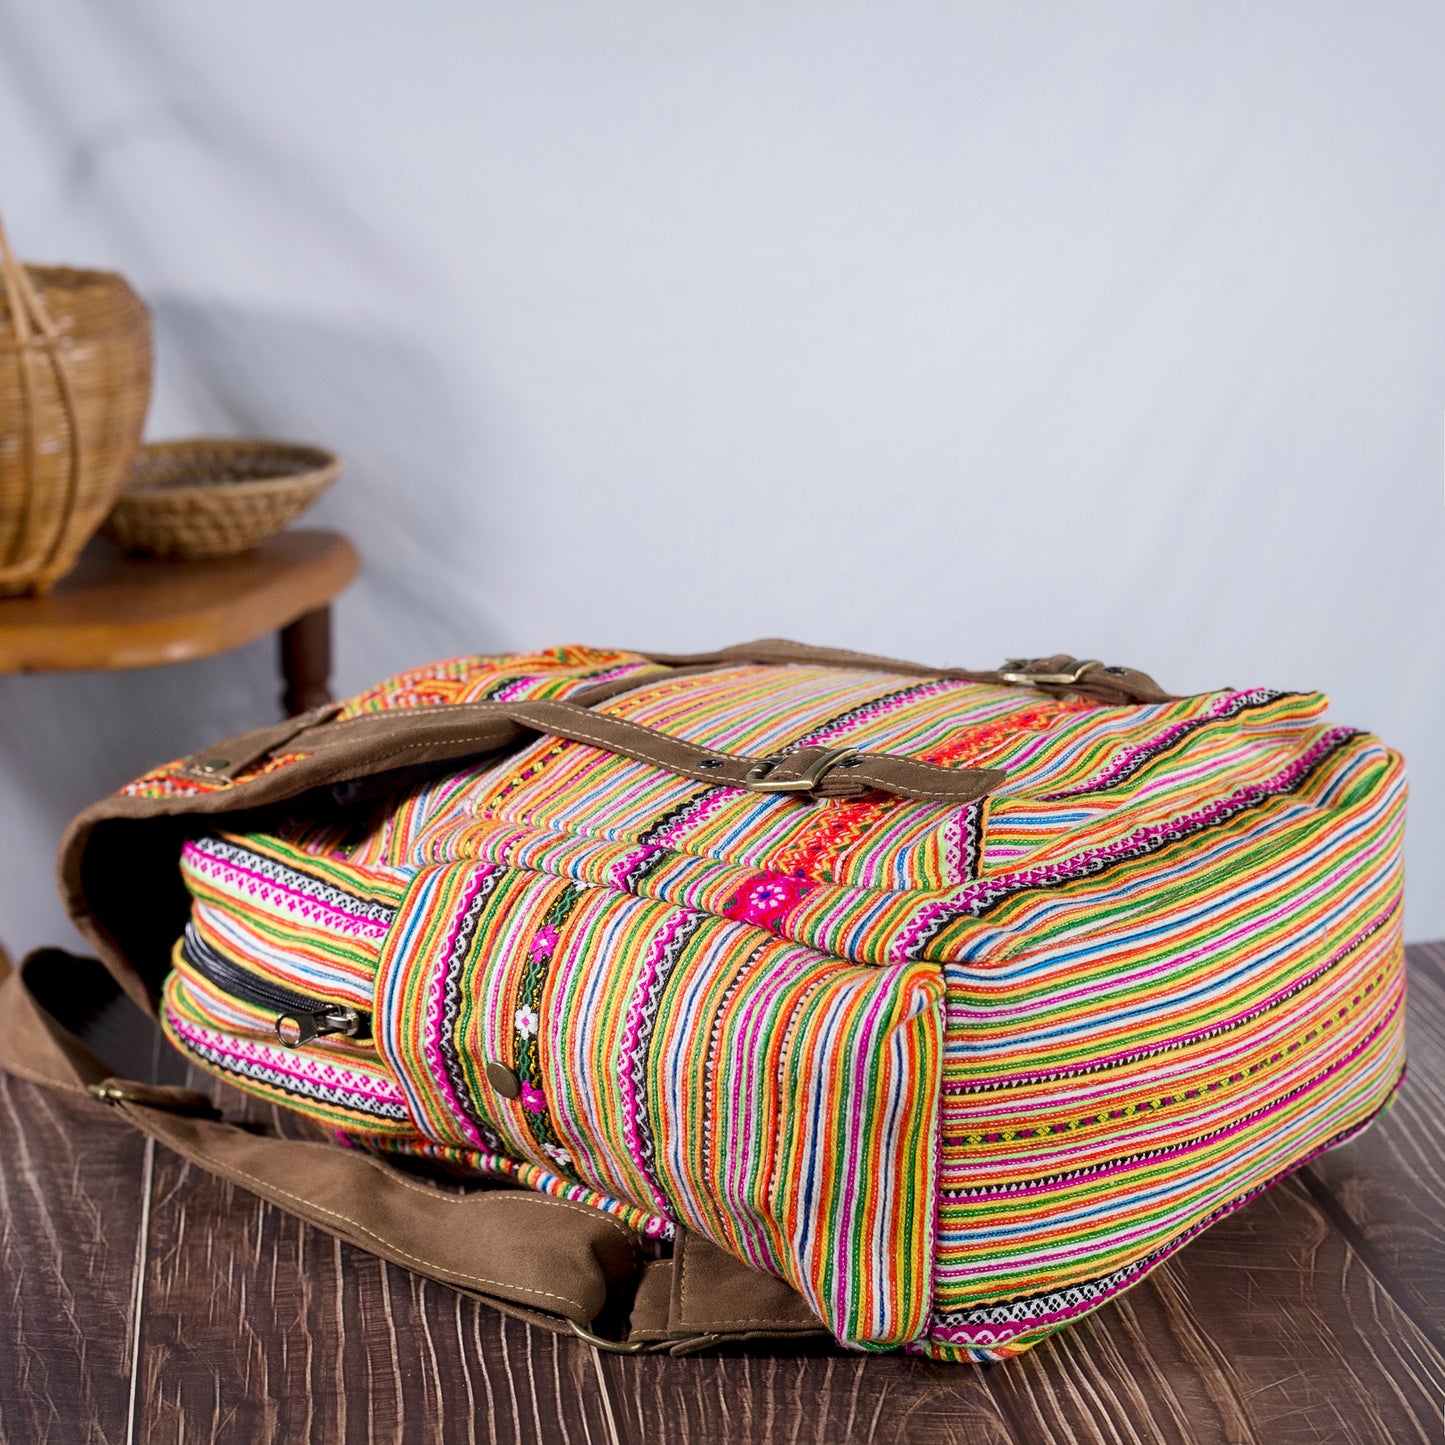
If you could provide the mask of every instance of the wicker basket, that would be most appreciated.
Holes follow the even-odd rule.
[[[150,397],[152,362],[150,319],[144,304],[120,276],[106,272],[22,266],[15,258],[0,227],[0,596],[44,592],[68,570],[113,503],[140,435]]]
[[[150,555],[195,558],[224,556],[247,550],[281,531],[315,501],[337,477],[342,463],[334,453],[313,446],[249,439],[197,438],[144,445],[135,455],[125,487],[104,526],[104,532],[126,550]]]

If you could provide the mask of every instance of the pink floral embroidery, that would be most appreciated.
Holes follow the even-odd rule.
[[[549,959],[555,950],[559,937],[559,931],[555,926],[545,925],[538,930],[533,939],[530,950],[534,959],[539,960]]]
[[[540,1114],[546,1109],[546,1098],[542,1091],[529,1083],[522,1082],[520,1095],[522,1106],[530,1112]]]
[[[533,1037],[537,1034],[539,1020],[536,1011],[524,1005],[516,1010],[514,1021],[517,1032],[525,1037]]]
[[[763,873],[738,891],[723,910],[723,916],[769,928],[811,891],[814,885],[803,879],[781,873]]]

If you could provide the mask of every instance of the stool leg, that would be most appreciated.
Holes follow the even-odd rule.
[[[331,608],[324,606],[302,616],[279,632],[280,667],[285,686],[281,699],[286,716],[293,716],[330,702],[329,680],[332,664],[331,629]]]

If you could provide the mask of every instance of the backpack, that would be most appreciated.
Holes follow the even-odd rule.
[[[220,1119],[205,1094],[110,1079],[25,988],[64,974],[80,992],[87,965],[51,951],[34,956],[0,995],[8,1067],[96,1095],[179,1152],[360,1247],[605,1348],[685,1351],[729,1339],[828,1331],[846,1346],[967,1362],[1011,1357],[1125,1290],[1215,1220],[1379,1114],[1403,1075],[1402,760],[1370,735],[1325,722],[1322,695],[1257,688],[1174,697],[1137,671],[1057,655],[974,673],[771,640],[689,657],[575,647],[442,662],[152,771],[77,818],[62,849],[61,883],[72,915],[113,977],[196,1066],[319,1125],[317,1140],[258,1137]]]

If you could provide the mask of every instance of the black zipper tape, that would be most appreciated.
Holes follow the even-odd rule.
[[[310,996],[266,980],[225,957],[200,937],[192,922],[186,925],[181,951],[184,962],[221,991],[248,1004],[278,1012],[273,1028],[279,1042],[294,1047],[329,1034],[362,1039],[371,1037],[371,1015],[352,1006]]]

